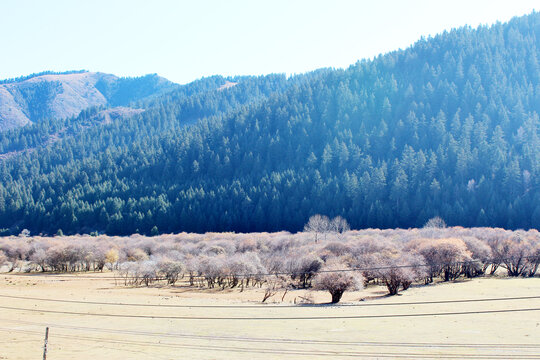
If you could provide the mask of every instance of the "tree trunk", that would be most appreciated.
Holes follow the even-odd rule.
[[[335,304],[339,302],[344,292],[343,290],[338,290],[331,292],[332,298],[332,304]]]

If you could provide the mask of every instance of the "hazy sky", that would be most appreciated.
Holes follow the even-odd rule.
[[[210,1],[198,0],[184,1],[174,0],[0,0],[0,79],[15,77],[45,70],[61,71],[83,69],[112,73],[123,76],[137,76],[149,73],[157,73],[175,82],[184,83],[209,75],[264,74],[275,72],[293,74],[325,67],[345,67],[359,60],[408,46],[423,36],[434,35],[444,30],[466,25],[476,26],[502,21],[540,9],[539,1],[519,0],[406,0],[353,0],[349,1],[329,0]]]

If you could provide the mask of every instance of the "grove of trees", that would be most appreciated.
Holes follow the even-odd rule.
[[[414,284],[421,285],[437,281],[451,281],[461,277],[470,278],[500,274],[516,277],[531,277],[536,275],[540,261],[540,234],[537,230],[513,231],[494,228],[427,227],[420,229],[368,230],[331,231],[316,240],[313,232],[292,233],[285,232],[236,234],[232,233],[174,234],[149,237],[136,234],[129,237],[87,236],[30,237],[25,235],[0,238],[0,267],[7,271],[47,271],[62,272],[111,270],[125,285],[148,286],[158,282],[174,285],[180,280],[189,286],[216,289],[257,287],[266,288],[264,301],[280,292],[295,289],[315,289],[329,291],[332,303],[338,302],[345,291],[358,289],[371,284],[384,285],[392,296]]]

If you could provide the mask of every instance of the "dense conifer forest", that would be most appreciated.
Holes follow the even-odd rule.
[[[226,78],[217,76],[205,78],[161,96],[130,104],[146,111],[105,122],[94,121],[104,108],[92,108],[71,119],[51,119],[0,134],[0,234],[16,234],[26,228],[32,233],[55,234],[60,228],[65,234],[103,232],[113,235],[216,231],[250,232],[254,231],[301,230],[309,217],[317,213],[347,218],[352,228],[418,227],[434,216],[440,216],[450,225],[516,228],[540,228],[540,63],[540,14],[536,13],[506,23],[474,29],[462,28],[421,40],[409,48],[358,62],[344,70],[326,69],[287,78],[283,75]],[[124,89],[114,89],[120,104]]]

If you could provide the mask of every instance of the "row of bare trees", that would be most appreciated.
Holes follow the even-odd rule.
[[[537,230],[511,231],[490,228],[430,227],[422,229],[410,229],[349,231],[345,225],[322,236],[319,227],[316,232],[309,225],[303,233],[265,233],[243,234],[221,233],[165,235],[154,237],[135,235],[130,237],[76,236],[48,238],[40,237],[14,237],[0,238],[0,267],[5,271],[43,271],[66,272],[115,270],[128,286],[149,286],[159,281],[173,286],[181,279],[185,285],[220,289],[230,288],[265,287],[265,300],[282,290],[315,288],[329,291],[333,302],[339,301],[344,292],[374,283],[384,285],[392,295],[410,287],[413,283],[430,283],[436,280],[451,281],[461,277],[470,278],[503,271],[509,276],[535,276],[540,262],[540,235]],[[337,224],[341,219],[327,221]]]
[[[319,235],[323,236],[326,241],[328,234],[336,235],[339,239],[345,233],[351,229],[347,221],[343,217],[339,216],[331,219],[324,215],[317,214],[310,217],[308,221],[304,227],[304,232],[313,233],[315,236],[315,242],[317,242]]]

